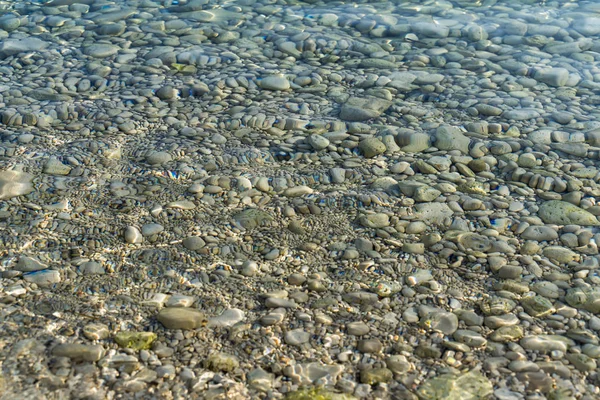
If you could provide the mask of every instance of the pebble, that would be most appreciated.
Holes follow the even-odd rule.
[[[49,43],[38,38],[34,37],[28,37],[20,39],[4,39],[0,45],[0,55],[4,58],[13,56],[20,53],[31,52],[35,52],[40,51],[46,49],[49,45]]]
[[[115,342],[120,346],[124,348],[128,348],[136,350],[147,350],[151,348],[152,343],[156,340],[157,336],[154,332],[143,332],[125,331],[121,331],[116,334],[114,338]]]
[[[117,54],[120,49],[118,46],[107,44],[93,44],[83,49],[84,53],[89,56],[96,58],[106,58]]]
[[[226,310],[220,315],[216,317],[209,318],[207,326],[210,327],[230,327],[244,320],[245,316],[244,310],[236,309],[229,309],[231,310]]]
[[[353,322],[346,325],[347,333],[350,335],[362,336],[367,334],[370,330],[370,329],[365,323],[361,322]]]
[[[369,214],[361,216],[359,220],[362,226],[369,228],[381,228],[386,227],[390,225],[389,216],[384,213],[377,213],[375,214]]]
[[[60,357],[67,357],[73,360],[78,361],[96,362],[100,360],[104,353],[104,348],[100,345],[90,345],[76,344],[62,344],[55,346],[52,350],[52,355]]]
[[[28,282],[36,284],[39,286],[51,286],[62,281],[61,276],[59,271],[55,270],[41,270],[39,271],[31,272],[24,274],[23,279]]]
[[[277,76],[269,76],[265,77],[260,80],[260,87],[263,89],[275,91],[281,91],[290,89],[290,83],[285,77],[281,76]]]
[[[586,226],[595,226],[599,224],[598,219],[592,214],[570,203],[557,200],[551,200],[543,203],[540,207],[538,212],[541,219],[548,224],[556,224],[565,225],[572,224]]]
[[[196,236],[191,236],[184,239],[183,238],[182,245],[187,249],[193,251],[197,251],[203,248],[206,244],[204,240],[200,237]]]
[[[155,235],[163,231],[165,229],[162,225],[154,223],[150,223],[152,224],[146,224],[142,225],[141,230],[141,232],[142,236],[146,237]]]
[[[132,244],[141,243],[143,240],[143,236],[142,234],[137,228],[133,226],[128,226],[130,227],[127,227],[124,234],[124,238],[126,242]]]
[[[43,264],[38,260],[34,258],[26,256],[21,256],[15,265],[14,269],[18,271],[27,272],[31,272],[43,270],[48,269],[47,265]]]
[[[110,336],[110,332],[109,327],[105,325],[100,323],[90,323],[85,326],[82,331],[84,335],[87,338],[91,340],[101,340],[106,339]]]
[[[438,376],[427,379],[418,389],[418,394],[421,398],[441,400],[443,398],[463,399],[468,398],[485,398],[489,396],[493,393],[493,387],[491,382],[483,375],[473,371],[468,373],[460,375],[448,374],[442,374]]]
[[[33,175],[23,172],[15,170],[4,170],[0,172],[0,200],[6,200],[15,197],[26,195],[30,193],[34,190],[32,183]]]
[[[233,355],[222,352],[215,352],[208,356],[204,363],[205,367],[214,372],[217,372],[221,371],[226,372],[230,372],[234,370],[239,367],[239,361],[237,357]]]
[[[385,153],[387,147],[377,138],[368,138],[360,142],[359,147],[362,152],[366,158],[372,158],[378,155]]]
[[[180,329],[187,330],[199,328],[207,322],[204,314],[197,310],[186,308],[176,308],[165,308],[160,311],[157,316],[158,321],[167,329]]]
[[[574,346],[574,342],[567,338],[555,335],[533,335],[531,336],[527,336],[520,340],[519,344],[526,350],[536,351],[544,353],[548,353],[552,351],[558,350],[563,352],[567,351],[569,347]]]
[[[159,165],[167,163],[171,161],[172,160],[172,156],[167,152],[161,151],[157,151],[149,154],[146,158],[146,160],[149,164],[154,165]]]
[[[521,235],[522,238],[527,240],[544,241],[550,241],[554,240],[558,238],[558,232],[550,227],[546,226],[529,226]]]
[[[370,96],[365,98],[355,97],[349,98],[343,105],[340,112],[340,118],[346,121],[357,122],[366,121],[378,117],[389,108],[392,104],[390,101]]]
[[[301,329],[291,330],[286,332],[284,336],[285,343],[289,345],[295,346],[299,346],[303,344],[308,343],[310,339],[310,333],[306,332]]]

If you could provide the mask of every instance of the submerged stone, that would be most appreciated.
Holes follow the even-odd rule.
[[[194,309],[184,308],[175,308],[165,308],[160,311],[157,317],[158,321],[162,323],[167,329],[184,329],[182,330],[196,329],[206,323],[206,319],[204,313]]]
[[[424,382],[418,390],[417,393],[420,399],[425,400],[473,400],[484,399],[492,395],[493,389],[492,383],[483,375],[477,372],[470,372],[463,375],[446,374],[431,378]]]
[[[284,400],[355,400],[356,398],[350,395],[346,394],[342,394],[327,390],[323,388],[312,388],[310,389],[301,389],[287,394]]]
[[[115,342],[120,345],[119,346],[136,350],[146,350],[151,348],[151,344],[156,340],[157,336],[154,332],[141,332],[127,331],[123,331],[116,334],[114,338]]]
[[[586,226],[595,226],[600,225],[600,223],[594,215],[587,211],[573,204],[564,201],[556,200],[547,201],[540,206],[538,214],[543,221],[548,224],[556,224],[565,225],[572,224]]]
[[[28,194],[34,190],[32,182],[33,175],[15,170],[9,170],[5,171],[0,171],[0,200],[6,200],[15,197]]]
[[[389,108],[393,104],[390,101],[375,97],[370,96],[365,98],[352,97],[341,107],[340,117],[342,120],[354,122],[366,121],[379,116]]]

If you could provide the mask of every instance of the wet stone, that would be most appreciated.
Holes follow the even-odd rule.
[[[370,119],[378,117],[390,107],[392,103],[389,101],[374,97],[369,97],[363,98],[353,97],[344,103],[341,109],[340,116],[341,119],[347,121],[366,121]]]
[[[38,271],[42,270],[47,269],[47,265],[43,264],[38,260],[34,258],[26,256],[21,256],[17,262],[14,268],[15,270],[25,272],[29,272]]]
[[[110,334],[110,332],[107,326],[103,324],[97,323],[90,323],[83,328],[83,333],[85,337],[91,340],[102,340],[108,338]]]
[[[346,328],[349,335],[354,335],[359,336],[366,335],[370,330],[370,329],[365,323],[361,322],[353,322],[348,324],[347,324]]]
[[[377,138],[368,138],[360,142],[359,147],[362,152],[366,158],[372,158],[378,155],[383,154],[386,150],[386,146]]]
[[[259,84],[262,89],[270,90],[275,91],[281,91],[286,90],[290,88],[290,83],[285,77],[281,76],[267,76],[260,80]]]
[[[159,165],[167,163],[171,161],[173,157],[169,153],[161,151],[156,151],[158,152],[153,152],[149,154],[146,158],[146,160],[149,164],[154,165]]]
[[[62,344],[55,346],[52,350],[52,354],[56,356],[63,357],[67,357],[73,360],[82,361],[95,362],[101,359],[104,353],[104,348],[99,345],[68,344]]]
[[[5,170],[0,172],[0,200],[6,200],[11,198],[28,194],[34,190],[32,183],[33,176],[27,173],[14,170]]]
[[[181,329],[186,330],[195,329],[203,326],[206,322],[204,314],[197,310],[185,308],[164,308],[159,313],[157,317],[158,321],[162,323],[166,329]]]
[[[457,331],[459,324],[458,318],[455,314],[448,312],[434,312],[420,319],[420,325],[425,328],[430,329],[434,331],[443,333],[445,335],[450,335]]]
[[[380,353],[383,347],[382,343],[377,339],[366,339],[364,340],[359,341],[358,346],[358,350],[363,353]]]
[[[39,270],[41,271],[30,272],[23,275],[24,280],[28,282],[37,284],[38,286],[49,287],[62,281],[61,276],[59,271],[55,270]]]
[[[206,244],[204,240],[200,237],[196,236],[192,236],[185,238],[182,242],[183,246],[187,249],[192,251],[196,251],[202,249],[205,245]]]
[[[211,354],[210,354],[204,363],[205,367],[212,371],[217,372],[221,371],[226,372],[230,372],[234,370],[239,367],[239,361],[237,357],[233,355],[222,352],[216,352]]]
[[[555,350],[559,350],[566,353],[567,349],[575,344],[572,340],[562,336],[554,335],[537,335],[535,336],[527,336],[520,340],[519,344],[526,350],[538,351],[544,353],[548,353]]]
[[[500,315],[505,314],[511,311],[516,307],[516,303],[512,300],[499,297],[492,297],[483,300],[479,305],[482,312],[486,315]]]
[[[576,308],[583,309],[596,314],[600,312],[600,287],[587,287],[585,288],[577,287],[568,289],[565,298],[566,302],[571,306]]]
[[[374,368],[372,369],[366,369],[362,371],[360,377],[361,382],[366,384],[373,385],[379,383],[386,383],[392,380],[394,374],[389,369],[385,368]]]
[[[120,48],[118,46],[106,44],[94,44],[84,48],[84,53],[90,57],[99,58],[106,58],[117,54]]]
[[[555,312],[552,302],[544,297],[537,295],[533,296],[524,297],[521,301],[521,305],[525,311],[530,315],[535,318],[542,318]]]
[[[590,399],[597,395],[600,321],[599,256],[600,141],[599,6],[595,1],[290,1],[244,0],[228,2],[201,0],[37,0],[1,2],[0,20],[0,307],[3,361],[0,388],[3,398],[64,398],[409,399]]]
[[[499,328],[493,332],[489,335],[488,339],[495,342],[503,343],[512,342],[516,341],[520,339],[524,336],[523,330],[520,326],[515,325],[511,326],[504,326]]]
[[[444,399],[461,400],[480,398],[485,398],[491,395],[493,390],[492,383],[483,375],[477,372],[470,372],[462,375],[444,374],[428,379],[418,388],[417,392],[420,398],[430,400],[440,400]]]
[[[597,218],[592,214],[570,203],[556,200],[544,202],[540,207],[539,212],[539,216],[545,223],[566,225],[571,224],[587,226],[594,226],[599,224]]]
[[[382,228],[388,226],[390,224],[388,215],[383,213],[379,213],[375,214],[369,214],[361,216],[359,219],[360,224],[365,227],[370,228]]]
[[[209,318],[207,326],[212,327],[230,327],[244,320],[245,314],[242,310],[238,309],[229,309],[231,310],[226,310],[220,315],[216,317]]]
[[[151,348],[152,343],[156,340],[157,336],[154,332],[143,332],[125,331],[121,331],[115,335],[114,339],[117,344],[122,347],[137,350],[146,350]]]
[[[299,346],[306,343],[310,340],[310,333],[306,332],[301,329],[297,329],[286,332],[284,336],[285,343],[289,345],[295,346]]]
[[[541,241],[549,241],[554,240],[558,238],[558,232],[550,227],[544,226],[529,226],[521,235],[522,239]]]
[[[461,343],[463,343],[471,347],[475,348],[485,346],[487,340],[482,336],[474,331],[466,330],[458,329],[460,330],[455,331],[453,335],[454,339]]]

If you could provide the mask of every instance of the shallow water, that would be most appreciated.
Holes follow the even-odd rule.
[[[595,1],[403,1],[373,2],[256,0],[226,1],[82,0],[0,1],[0,322],[1,398],[172,398],[279,398],[301,387],[321,386],[359,398],[450,398],[453,383],[478,398],[594,399],[600,394],[596,366],[600,325],[598,259],[600,124],[597,117],[600,100],[600,4]],[[113,339],[119,331],[156,332],[154,345],[135,349]],[[467,387],[451,374],[468,371],[474,387]],[[84,347],[58,346],[76,342]]]

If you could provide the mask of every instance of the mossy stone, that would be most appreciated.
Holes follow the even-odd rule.
[[[477,372],[470,372],[462,375],[445,374],[428,379],[421,385],[417,392],[420,399],[425,400],[469,400],[484,399],[490,397],[493,392],[493,386],[489,380],[483,375]]]
[[[115,342],[120,345],[119,346],[136,350],[145,350],[150,349],[152,343],[156,340],[157,336],[154,332],[141,332],[127,331],[123,331],[116,334],[114,338]]]
[[[311,388],[309,389],[301,389],[287,394],[284,400],[355,400],[356,398],[350,395],[337,393],[321,388]]]
[[[567,202],[556,200],[547,201],[540,206],[538,213],[539,217],[547,224],[552,224],[567,225],[571,224],[585,226],[595,226],[600,225],[600,223],[594,215],[587,211],[573,204]]]

